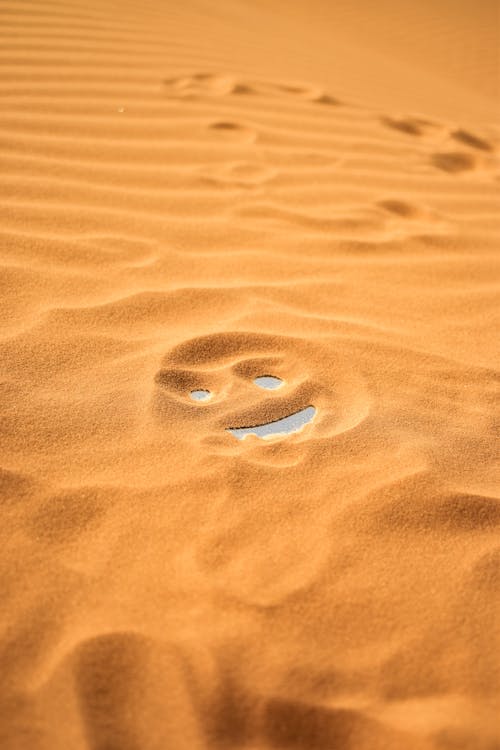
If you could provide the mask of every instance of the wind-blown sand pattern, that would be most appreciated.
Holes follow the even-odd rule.
[[[0,747],[4,750],[491,750],[499,747],[500,629],[499,597],[498,358],[499,128],[495,121],[496,41],[493,3],[474,3],[362,3],[206,2],[102,2],[10,0],[2,5],[0,325]],[[279,421],[311,407],[309,422],[292,434],[267,437],[230,432]],[[253,381],[263,375],[281,379],[281,387],[265,391]],[[194,400],[192,391],[210,392],[207,400]]]

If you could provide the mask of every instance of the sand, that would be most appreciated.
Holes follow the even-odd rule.
[[[346,1],[303,0],[145,0],[6,0],[2,3],[0,325],[0,747],[4,750],[489,750],[500,747],[500,678],[498,409],[499,383],[498,329],[499,149],[496,3],[486,0]],[[238,440],[229,430],[275,422],[312,405],[314,420],[292,435]],[[274,392],[260,389],[253,379],[268,375],[284,381]],[[210,391],[207,402],[193,402],[191,390]]]

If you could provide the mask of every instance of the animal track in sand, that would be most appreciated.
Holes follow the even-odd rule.
[[[337,433],[353,427],[365,418],[368,408],[366,396],[356,375],[346,373],[344,361],[336,370],[334,383],[325,381],[312,359],[311,348],[304,340],[249,332],[229,332],[204,336],[181,343],[165,356],[156,375],[152,408],[156,421],[162,428],[174,430],[181,436],[222,446],[230,446],[234,436],[239,442],[255,445],[255,439],[279,439],[293,432],[293,439],[302,441],[314,434]]]

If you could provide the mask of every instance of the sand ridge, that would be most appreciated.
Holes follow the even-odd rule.
[[[4,3],[0,81],[0,203],[0,543],[0,746],[6,750],[264,750],[280,748],[307,750],[494,750],[498,745],[500,503],[498,475],[498,202],[500,130],[494,120],[490,3],[425,4],[408,11],[416,26],[407,28],[395,4],[383,1],[377,23],[367,5],[364,28],[355,34],[351,4],[298,3],[188,2],[184,4],[24,0]],[[311,405],[317,410],[309,425],[286,437],[237,439],[229,430],[276,421]],[[443,49],[457,43],[485,54],[444,62]],[[283,381],[276,391],[263,391],[253,381],[267,374]],[[430,29],[425,63],[418,29]],[[194,389],[211,391],[207,402],[192,401]]]

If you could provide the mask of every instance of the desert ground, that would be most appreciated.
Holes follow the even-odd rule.
[[[1,15],[0,120],[0,748],[4,750],[497,750],[500,746],[500,485],[498,469],[499,333],[499,122],[498,3],[488,0],[184,0],[2,0]],[[289,416],[297,428],[288,433],[282,426]]]

